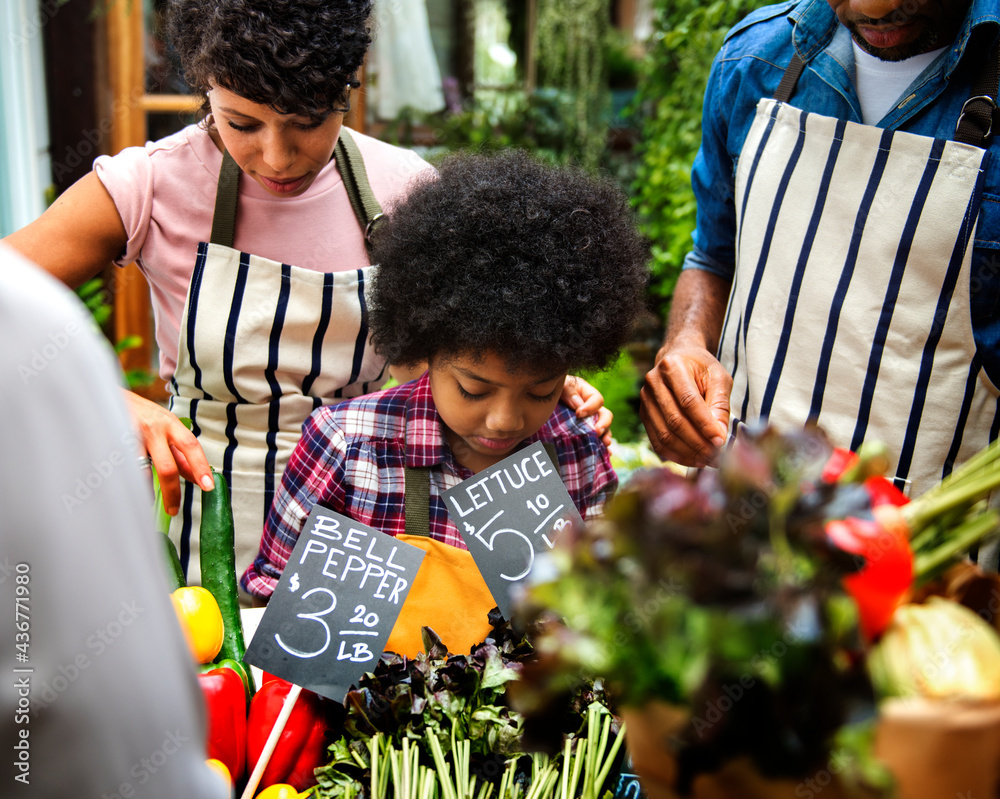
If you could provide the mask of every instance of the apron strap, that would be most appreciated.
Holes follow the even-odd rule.
[[[985,66],[973,86],[970,97],[964,104],[956,126],[955,140],[982,148],[987,148],[994,134],[994,125],[1000,123],[997,111],[998,84],[1000,84],[1000,35],[994,41]]]
[[[774,94],[774,99],[780,102],[787,103],[805,66],[805,62],[796,51],[784,73],[777,89]]]
[[[412,467],[406,466],[404,470],[405,493],[404,497],[405,531],[409,535],[429,537],[430,533],[429,526],[430,467]],[[555,466],[558,468],[558,460],[555,446],[550,442],[544,442],[543,446]]]
[[[218,180],[210,243],[223,245],[229,248],[233,247],[235,231],[235,220],[237,203],[240,169],[228,151],[224,151]]]
[[[963,143],[971,144],[984,149],[988,147],[994,133],[994,124],[1000,125],[1000,116],[997,103],[998,89],[1000,82],[1000,36],[994,40],[985,64],[972,88],[969,99],[964,104],[957,123],[954,140]],[[796,51],[789,63],[773,96],[775,100],[787,103],[806,64]]]
[[[366,248],[371,249],[371,237],[377,223],[383,216],[383,212],[370,186],[362,156],[349,130],[342,127],[335,150],[335,159],[342,176],[352,207],[359,222],[363,226]]]
[[[376,223],[383,215],[381,208],[370,186],[362,157],[356,144],[346,128],[342,128],[335,149],[334,157],[343,179],[355,215],[364,232],[366,248],[370,251],[370,239]],[[210,242],[232,248],[234,240],[239,177],[241,170],[228,151],[224,151],[218,181]]]
[[[430,537],[429,522],[430,467],[413,467],[407,466],[404,470],[405,493],[404,502],[405,524],[405,532],[410,535]]]

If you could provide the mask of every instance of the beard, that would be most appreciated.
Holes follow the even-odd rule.
[[[870,44],[859,31],[857,23],[852,21],[845,24],[854,41],[862,50],[884,61],[901,61],[937,48],[942,37],[940,28],[934,23],[929,21],[916,39],[908,43],[892,47],[876,47]]]

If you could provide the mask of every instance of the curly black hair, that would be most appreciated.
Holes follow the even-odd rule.
[[[578,169],[548,166],[521,151],[511,150],[494,155],[458,154],[444,161],[437,176],[419,181],[401,203],[389,209],[385,223],[374,233],[374,262],[378,264],[369,304],[374,348],[392,363],[411,365],[437,357],[497,355],[515,371],[527,367],[552,372],[605,367],[628,339],[643,302],[647,252],[623,192],[608,180],[594,178]]]
[[[188,85],[200,92],[209,91],[212,83],[284,114],[296,114],[320,121],[347,102],[348,87],[357,86],[356,76],[372,40],[370,22],[372,0],[170,0],[167,19],[167,34],[177,53]]]

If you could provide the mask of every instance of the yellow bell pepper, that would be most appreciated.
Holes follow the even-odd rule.
[[[219,774],[225,781],[231,790],[233,786],[233,782],[231,774],[228,767],[221,761],[215,758],[207,758],[206,762],[208,766]]]
[[[307,796],[310,792],[309,790],[299,793],[293,786],[283,783],[276,783],[267,787],[258,794],[255,799],[302,799]]]
[[[188,642],[191,652],[197,663],[205,664],[212,661],[220,651],[223,642],[224,624],[219,606],[211,592],[201,586],[186,586],[177,589],[171,594],[171,598]]]

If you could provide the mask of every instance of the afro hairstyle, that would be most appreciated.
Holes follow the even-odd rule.
[[[199,92],[207,92],[213,83],[251,101],[268,106],[282,114],[296,114],[320,120],[347,103],[348,88],[357,85],[356,76],[372,40],[370,24],[372,0],[169,0],[167,34],[179,57],[187,84]]]
[[[494,155],[458,154],[445,159],[437,175],[417,181],[403,201],[390,208],[385,223],[374,232],[374,262],[378,264],[370,300],[370,321],[374,346],[391,363],[410,365],[440,357],[496,355],[515,372],[524,369],[554,371],[603,368],[628,340],[642,306],[647,276],[647,251],[623,192],[609,180],[595,178],[578,169],[546,165],[522,151],[510,150]]]

